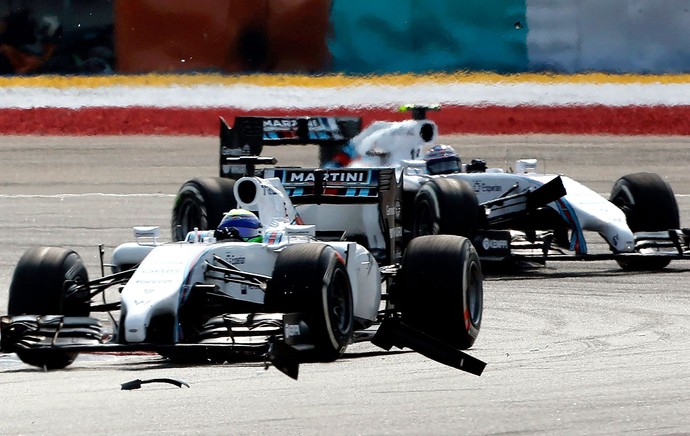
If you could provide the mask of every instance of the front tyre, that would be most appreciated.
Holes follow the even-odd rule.
[[[396,276],[393,295],[395,306],[400,310],[403,322],[459,349],[468,349],[474,344],[480,329],[483,310],[483,279],[479,258],[475,249],[469,240],[463,237],[449,235],[420,236],[412,240],[405,251],[400,270]]]
[[[79,292],[76,285],[88,283],[87,271],[81,257],[75,251],[54,247],[36,247],[28,250],[20,259],[15,269],[9,290],[8,315],[49,315],[88,316],[90,311],[90,299],[88,290]],[[72,363],[78,357],[78,352],[66,352],[58,350],[25,350],[15,352],[21,360],[29,365],[52,369],[61,369]]]
[[[639,172],[621,177],[614,185],[610,195],[610,201],[623,211],[628,225],[633,232],[650,231],[662,231],[672,229],[678,229],[680,226],[679,209],[671,186],[656,173]],[[624,270],[636,271],[643,270],[657,270],[662,269],[670,263],[670,259],[637,257],[626,259],[618,259],[617,261]]]
[[[183,241],[187,234],[196,228],[200,230],[209,230],[216,229],[223,217],[224,213],[236,207],[236,200],[233,192],[234,180],[217,177],[211,178],[195,178],[183,184],[176,196],[171,218],[172,241]]]
[[[412,233],[413,237],[427,235],[446,234],[468,236],[481,225],[481,209],[473,188],[465,181],[451,178],[441,177],[429,181],[422,186],[415,196],[413,207],[413,216]]]
[[[354,311],[352,291],[346,268],[340,255],[330,246],[318,243],[308,243],[286,247],[278,256],[272,278],[266,291],[265,303],[268,310],[282,313],[303,312],[315,348],[313,356],[316,361],[332,361],[340,357],[352,338],[354,326]]]

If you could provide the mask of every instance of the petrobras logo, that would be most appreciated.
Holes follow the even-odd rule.
[[[509,243],[505,240],[497,240],[488,238],[484,238],[482,242],[482,247],[486,250],[497,250],[499,249],[504,250],[509,248]]]
[[[344,171],[332,170],[323,172],[323,182],[331,184],[367,184],[371,182],[370,171],[365,170],[359,171]],[[286,173],[286,177],[284,179],[287,184],[312,184],[315,182],[316,174],[314,171],[291,171]]]

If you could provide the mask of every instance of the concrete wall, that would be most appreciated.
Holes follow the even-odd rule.
[[[624,73],[686,73],[690,71],[690,0],[527,0],[527,21],[529,28],[527,44],[530,71],[547,70],[570,73],[588,71]]]

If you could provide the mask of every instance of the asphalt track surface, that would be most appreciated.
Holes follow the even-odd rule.
[[[457,371],[408,351],[386,353],[366,343],[351,346],[343,359],[330,364],[303,364],[298,382],[273,369],[265,370],[259,361],[209,366],[174,366],[151,354],[123,356],[84,354],[67,370],[48,372],[25,366],[12,355],[0,355],[0,434],[377,434],[684,434],[690,432],[690,303],[689,290],[690,262],[675,262],[661,273],[622,273],[613,261],[578,263],[554,262],[518,273],[488,276],[485,282],[485,308],[481,334],[471,354],[489,363],[481,378]],[[132,225],[160,225],[164,237],[170,235],[170,211],[176,189],[191,177],[217,175],[217,140],[207,137],[1,137],[0,150],[0,307],[5,308],[12,271],[21,254],[32,245],[54,245],[76,249],[87,262],[92,277],[98,276],[97,244],[105,244],[106,256],[121,242],[130,241]],[[690,137],[579,137],[526,135],[491,137],[464,136],[443,138],[457,148],[465,160],[482,156],[493,166],[508,167],[517,157],[539,157],[539,170],[568,174],[606,196],[617,177],[634,171],[652,171],[665,175],[674,188],[680,206],[682,226],[690,227]],[[282,147],[271,150],[283,164],[314,164],[316,153],[312,147]],[[189,383],[190,389],[152,383],[134,391],[119,390],[122,382],[168,376]]]

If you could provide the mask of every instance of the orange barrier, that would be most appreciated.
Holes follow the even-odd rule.
[[[184,0],[118,0],[115,5],[115,41],[118,71],[123,73],[220,70],[226,72],[322,72],[328,65],[328,49],[326,45],[330,4],[330,0],[199,0],[192,2]]]

